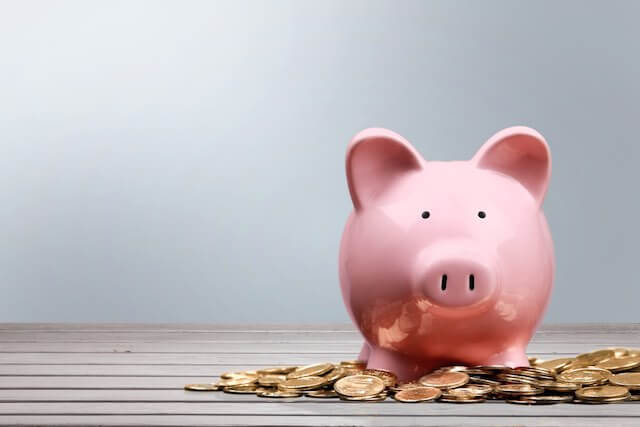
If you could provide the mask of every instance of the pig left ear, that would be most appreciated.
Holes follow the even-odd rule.
[[[480,149],[471,161],[479,168],[493,170],[511,176],[522,184],[532,195],[540,206],[542,203],[549,183],[551,171],[551,160],[550,151],[543,136],[531,128],[518,126],[505,129],[500,131],[490,138]]]

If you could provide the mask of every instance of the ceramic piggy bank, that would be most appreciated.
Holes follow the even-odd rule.
[[[512,127],[499,132],[489,139],[470,160],[445,162],[425,160],[403,137],[385,129],[367,129],[356,135],[348,147],[346,158],[347,181],[354,209],[347,221],[341,242],[339,264],[342,295],[350,316],[366,340],[359,357],[370,367],[395,372],[401,380],[413,379],[440,366],[453,364],[529,366],[525,349],[545,311],[552,288],[554,272],[553,244],[546,220],[541,208],[550,177],[551,161],[549,149],[543,137],[532,128]]]

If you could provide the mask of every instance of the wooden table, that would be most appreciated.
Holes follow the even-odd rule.
[[[224,371],[256,368],[281,364],[304,364],[323,361],[337,361],[355,358],[362,342],[354,328],[346,325],[307,326],[303,325],[260,326],[79,324],[0,324],[0,425],[7,425],[244,425],[542,425],[640,425],[640,401],[608,405],[588,405],[568,404],[530,407],[497,402],[463,405],[439,403],[401,404],[391,400],[375,403],[364,403],[306,399],[275,401],[248,395],[233,395],[220,392],[203,393],[183,391],[183,384],[214,381]],[[544,358],[560,357],[607,346],[640,347],[640,324],[593,325],[550,325],[542,327],[530,345],[528,354]]]

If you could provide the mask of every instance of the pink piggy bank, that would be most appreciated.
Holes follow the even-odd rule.
[[[354,208],[346,224],[340,247],[339,270],[343,299],[351,317],[366,339],[359,357],[371,368],[392,371],[402,380],[410,380],[441,366],[452,364],[529,366],[525,350],[546,308],[553,285],[554,267],[553,243],[541,206],[549,183],[551,167],[550,153],[544,138],[535,130],[524,127],[513,127],[501,131],[490,138],[469,161],[427,161],[401,136],[385,129],[366,129],[355,136],[347,149],[346,166],[348,185]]]

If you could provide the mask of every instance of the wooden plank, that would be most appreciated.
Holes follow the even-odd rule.
[[[234,365],[242,367],[250,365],[266,366],[270,365],[311,364],[325,361],[332,362],[348,359],[352,359],[358,355],[350,351],[349,353],[308,353],[304,354],[294,353],[280,353],[218,354],[176,354],[158,353],[154,354],[142,353],[0,353],[0,364],[22,365],[27,364],[120,364],[133,365],[137,364],[146,365],[155,364],[170,365],[174,364],[181,365]],[[530,353],[531,356],[543,358],[575,356],[574,353],[559,353]]]
[[[320,414],[313,416],[251,415],[183,415],[83,415],[40,415],[0,416],[0,426],[40,426],[44,425],[67,426],[162,426],[199,427],[228,426],[319,426],[335,427],[342,426],[387,426],[391,427],[435,425],[442,426],[491,426],[502,427],[522,425],[546,427],[551,426],[581,427],[586,426],[603,426],[638,427],[638,419],[612,416],[567,417],[559,418],[555,416],[549,417],[532,414],[522,415],[516,418],[477,415],[467,416],[438,416],[420,415],[398,416],[370,415],[354,417],[350,416],[332,416],[328,414]]]
[[[196,343],[188,342],[177,343],[173,342],[9,342],[0,344],[0,353],[36,353],[40,352],[53,353],[170,353],[177,354],[204,353],[231,354],[256,352],[265,353],[318,353],[331,354],[358,353],[362,345],[361,341],[316,342],[312,341],[303,341],[288,343],[284,342],[222,341]],[[621,346],[620,341],[615,341],[602,342],[596,345],[589,343],[543,343],[534,341],[528,347],[527,351],[533,353],[549,353],[553,352],[572,353],[576,354],[598,348]],[[629,347],[640,347],[640,334],[638,338],[627,339],[625,345]]]
[[[141,377],[145,376],[184,377],[206,377],[216,375],[226,371],[259,369],[265,367],[264,365],[179,365],[125,365],[73,364],[69,365],[63,364],[52,365],[48,364],[0,365],[0,376],[134,376]]]
[[[606,416],[640,417],[640,404],[633,402],[603,405],[564,404],[529,407],[504,403],[483,403],[467,405],[436,403],[417,404],[413,405],[397,403],[392,401],[372,403],[349,402],[339,401],[329,404],[311,400],[299,401],[290,399],[256,402],[246,402],[238,399],[233,401],[211,402],[38,402],[0,403],[0,415],[99,415],[103,414],[120,415],[178,415],[182,414],[201,415],[271,415],[284,414],[288,416],[301,415],[312,416],[330,412],[333,416],[363,416],[375,414],[381,416],[435,415],[440,416],[500,416],[517,417],[523,414],[534,414],[541,416],[569,417]]]
[[[93,331],[97,332],[110,331],[232,331],[261,331],[265,330],[272,331],[307,331],[356,330],[355,326],[349,323],[301,324],[257,324],[253,323],[241,324],[181,323],[65,323],[54,322],[46,323],[38,323],[22,322],[18,323],[6,322],[0,322],[0,331],[59,331],[63,332],[76,331]]]
[[[24,365],[0,365],[0,376],[125,376],[135,376],[140,377],[145,376],[184,377],[207,377],[218,373],[235,370],[239,370],[240,366],[234,365],[113,365],[88,365],[84,364],[72,365],[59,364],[55,365],[46,364]],[[240,367],[247,370],[263,368],[263,365],[248,365]]]
[[[177,389],[182,390],[184,385],[188,383],[204,383],[217,381],[218,378],[213,376],[191,377],[100,377],[83,376],[81,377],[49,376],[45,377],[33,376],[2,376],[0,379],[0,389]]]
[[[0,331],[60,331],[64,332],[81,331],[162,331],[246,331],[309,331],[356,330],[355,326],[349,323],[305,324],[213,324],[191,323],[58,323],[54,322],[46,323],[32,323],[24,322],[18,323],[0,322]],[[550,323],[541,325],[538,330],[540,333],[555,332],[565,333],[569,331],[590,333],[594,332],[603,333],[615,331],[623,331],[631,333],[640,332],[640,323],[562,323],[558,324]]]
[[[86,342],[127,343],[150,343],[165,342],[204,343],[236,341],[262,343],[268,342],[287,343],[312,342],[325,343],[348,342],[359,345],[363,340],[359,333],[352,331],[303,331],[299,332],[291,331],[277,331],[199,332],[155,332],[124,331],[99,333],[87,332],[42,332],[20,331],[1,331],[0,336],[0,343],[37,342],[41,343],[52,342],[63,343]],[[616,331],[593,333],[581,333],[569,330],[564,332],[555,332],[535,335],[533,339],[535,343],[578,344],[639,346],[640,331]]]

